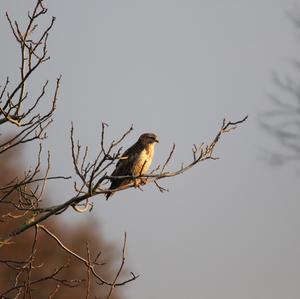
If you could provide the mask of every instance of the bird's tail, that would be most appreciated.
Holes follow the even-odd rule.
[[[111,196],[115,193],[113,192],[109,192],[109,190],[106,194],[106,200],[108,200],[110,196]]]

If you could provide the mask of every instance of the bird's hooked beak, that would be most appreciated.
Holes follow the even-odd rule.
[[[159,141],[157,137],[155,137],[154,142],[159,143]]]

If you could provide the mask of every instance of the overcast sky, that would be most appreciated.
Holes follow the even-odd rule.
[[[50,79],[53,83],[59,74],[63,76],[55,122],[50,130],[47,145],[52,153],[54,174],[74,174],[71,161],[69,137],[70,122],[74,121],[77,137],[95,152],[99,149],[100,126],[102,121],[108,123],[108,142],[118,136],[133,124],[134,131],[125,142],[124,147],[131,145],[143,132],[155,132],[159,137],[153,166],[163,162],[175,141],[177,148],[171,170],[192,159],[191,145],[211,141],[225,117],[233,121],[249,115],[249,121],[223,138],[215,151],[220,160],[204,162],[184,175],[162,182],[171,192],[162,194],[153,186],[146,186],[143,193],[134,189],[119,193],[107,202],[101,197],[94,199],[93,216],[99,220],[99,226],[105,238],[121,247],[124,230],[128,232],[128,267],[142,277],[123,289],[128,298],[156,299],[160,298],[249,299],[298,299],[300,295],[300,218],[299,179],[296,166],[272,167],[262,158],[262,151],[279,147],[258,125],[258,115],[272,107],[265,94],[276,90],[271,81],[271,71],[284,74],[290,70],[290,59],[299,57],[296,30],[285,13],[295,8],[296,1],[282,0],[180,0],[58,1],[47,1],[49,16],[54,15],[57,19],[49,39],[50,63],[39,71],[39,80]],[[4,12],[8,10],[13,18],[24,17],[34,1],[1,0],[1,81],[7,74],[13,76],[17,65],[15,44],[4,17]],[[50,186],[49,193],[55,201],[63,202],[72,192],[72,183]],[[85,219],[91,215],[78,215],[72,212],[68,222]]]

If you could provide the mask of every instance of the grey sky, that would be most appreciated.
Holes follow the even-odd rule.
[[[61,73],[63,77],[55,123],[49,131],[48,146],[52,152],[54,167],[59,174],[73,173],[70,154],[69,131],[71,119],[75,123],[76,135],[95,152],[99,146],[100,126],[102,121],[109,123],[108,138],[113,139],[133,124],[135,129],[125,143],[125,147],[133,143],[140,134],[150,130],[158,134],[160,143],[157,147],[154,165],[163,162],[174,141],[177,147],[173,168],[192,159],[191,148],[194,143],[208,142],[214,137],[224,117],[235,121],[249,113],[249,120],[221,141],[216,152],[221,160],[205,162],[182,176],[162,182],[171,191],[161,195],[154,186],[146,186],[143,192],[132,190],[117,194],[108,202],[99,197],[94,200],[95,206],[93,212],[107,240],[121,244],[124,231],[128,232],[128,266],[142,277],[124,289],[128,298],[276,299],[299,299],[300,293],[299,186],[295,167],[272,168],[260,159],[262,148],[270,149],[277,145],[258,127],[257,116],[270,106],[265,93],[273,90],[270,73],[274,69],[283,73],[289,70],[289,60],[299,55],[295,31],[285,12],[293,7],[294,1],[273,0],[131,1],[52,1],[47,2],[49,14],[58,17],[49,41],[51,62],[42,69],[38,79],[54,79]],[[32,6],[33,1],[1,0],[1,28],[0,37],[2,41],[1,69],[2,81],[6,74],[11,74],[15,60],[15,45],[3,16],[6,10],[17,19]],[[71,192],[72,184],[64,184],[51,187],[53,200],[63,201]],[[70,213],[71,219],[85,219],[91,215],[75,215]]]

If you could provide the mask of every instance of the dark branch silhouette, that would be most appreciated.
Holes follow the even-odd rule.
[[[269,96],[271,107],[268,111],[263,112],[259,120],[261,126],[268,134],[274,138],[275,142],[280,146],[270,149],[263,148],[266,152],[265,156],[270,163],[274,165],[281,165],[290,162],[300,162],[300,86],[296,77],[288,75],[284,76],[281,76],[274,74],[272,79],[276,88],[276,92],[272,92]],[[298,32],[300,25],[300,17],[299,12],[296,11],[288,14],[289,17]],[[300,63],[298,60],[294,60],[291,65],[298,74],[300,70]]]

